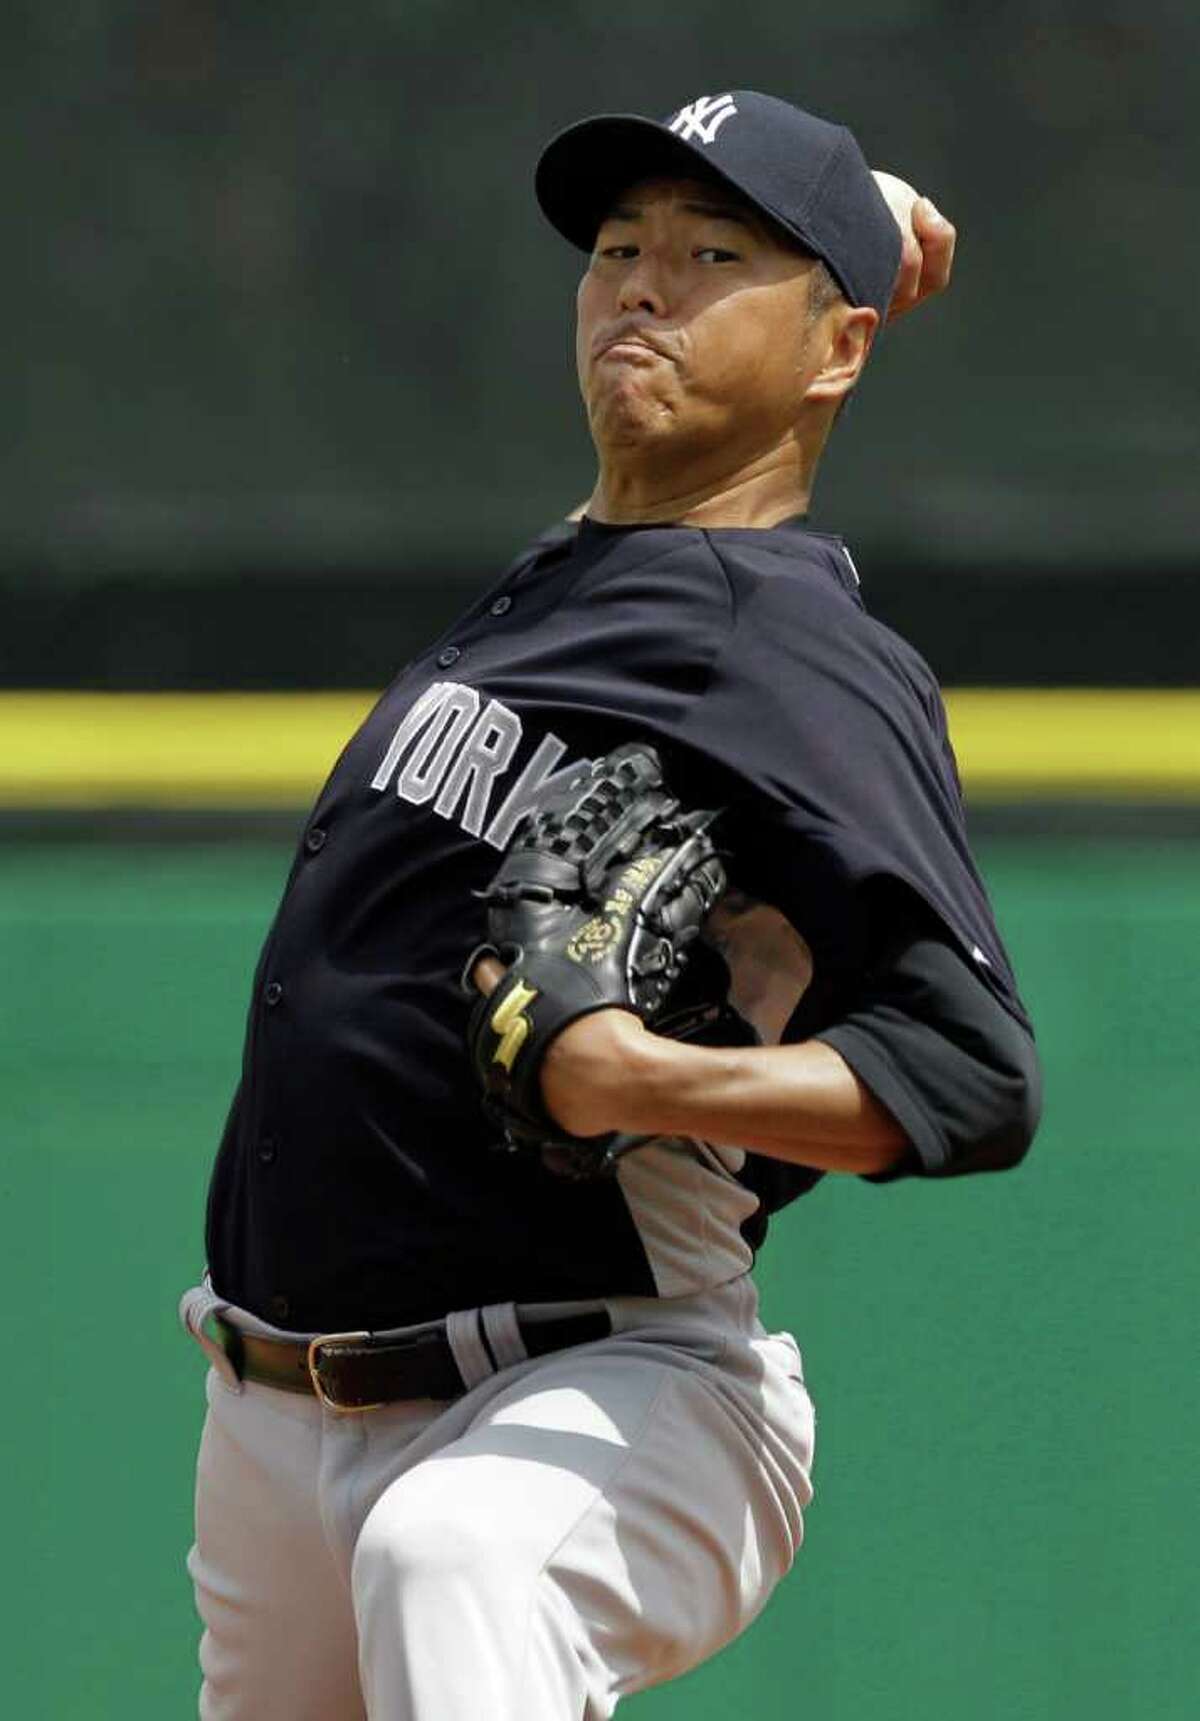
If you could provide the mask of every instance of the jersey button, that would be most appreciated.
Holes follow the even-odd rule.
[[[438,667],[449,668],[457,662],[461,655],[460,649],[450,644],[440,652],[437,659]]]
[[[283,989],[281,983],[273,979],[264,987],[264,1001],[268,1007],[275,1007],[282,997]]]
[[[288,1298],[282,1295],[274,1295],[269,1302],[270,1312],[275,1319],[279,1321],[286,1319],[290,1312],[290,1304]]]
[[[510,595],[505,594],[498,597],[491,606],[490,612],[493,617],[502,617],[511,609],[513,600]]]
[[[276,1158],[279,1144],[278,1137],[268,1134],[260,1138],[257,1151],[259,1161],[264,1164],[271,1164]]]
[[[312,826],[308,831],[305,838],[305,847],[310,854],[317,854],[324,846],[327,839],[327,833],[324,828],[317,826]]]

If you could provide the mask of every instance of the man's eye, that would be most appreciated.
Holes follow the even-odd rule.
[[[697,248],[692,254],[697,260],[716,263],[735,262],[740,260],[739,254],[727,249],[713,246]]]
[[[597,248],[596,256],[607,259],[627,260],[637,256],[638,252],[637,246],[632,244],[614,244]]]

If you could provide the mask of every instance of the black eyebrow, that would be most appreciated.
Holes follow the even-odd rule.
[[[752,218],[733,205],[722,202],[707,202],[688,200],[681,205],[686,212],[733,223],[749,231],[755,230]],[[618,203],[611,207],[604,219],[634,222],[642,218],[642,210],[634,205]]]
[[[688,201],[683,206],[687,212],[734,223],[749,230],[752,226],[752,219],[733,205],[721,202],[711,202]]]

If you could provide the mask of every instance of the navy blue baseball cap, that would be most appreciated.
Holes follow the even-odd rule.
[[[900,262],[901,234],[852,132],[777,98],[754,91],[739,90],[695,99],[662,121],[634,115],[601,115],[574,124],[550,141],[536,167],[535,190],[543,212],[560,233],[579,248],[590,251],[600,225],[620,193],[638,180],[658,175],[689,176],[703,168],[825,264],[852,305],[873,306],[884,320]]]

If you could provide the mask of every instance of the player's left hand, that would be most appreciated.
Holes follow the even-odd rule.
[[[519,831],[484,896],[488,939],[469,960],[470,982],[483,995],[467,1022],[467,1049],[484,1094],[483,1105],[511,1150],[553,1151],[575,1175],[600,1175],[647,1136],[617,1127],[616,1114],[628,1097],[626,1052],[647,1037],[641,1023],[661,1023],[682,1032],[696,1015],[694,1002],[685,1003],[678,989],[706,917],[726,889],[725,871],[708,833],[716,810],[685,810],[664,783],[658,754],[648,742],[620,745],[572,782],[543,798],[534,817]],[[704,1018],[721,1003],[707,997],[699,1001]]]
[[[551,1119],[568,1135],[587,1138],[612,1131],[636,1130],[641,1126],[636,1117],[634,1072],[649,1035],[641,1020],[631,1012],[612,1008],[591,1013],[566,1027],[548,1044],[539,1073],[542,1102]],[[483,996],[490,996],[507,971],[495,957],[482,957],[472,971],[472,981]]]
[[[944,217],[928,197],[918,194],[914,187],[889,172],[874,170],[874,178],[901,230],[902,248],[900,265],[888,312],[889,322],[946,288],[952,273],[957,232],[953,224]]]

